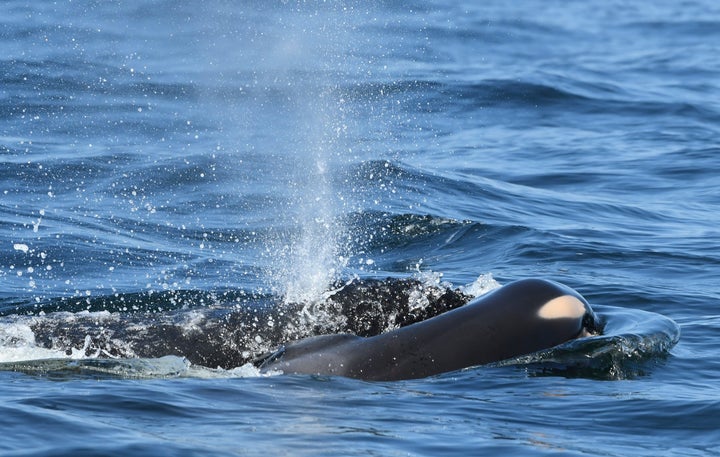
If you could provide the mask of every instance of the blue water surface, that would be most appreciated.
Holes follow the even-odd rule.
[[[702,456],[720,454],[720,342],[720,180],[720,5],[710,0],[680,2],[436,1],[394,2],[176,2],[22,1],[4,1],[0,23],[0,287],[0,337],[0,453],[7,455],[504,455]],[[561,352],[417,380],[384,383],[315,376],[259,376],[251,371],[190,367],[177,357],[131,362],[48,360],[14,315],[43,316],[58,310],[47,305],[80,300],[146,294],[145,308],[157,307],[152,294],[191,290],[212,296],[230,290],[299,302],[317,300],[333,281],[351,278],[415,278],[462,288],[490,276],[501,283],[536,275],[563,282],[582,293],[619,337],[568,349],[571,355],[605,360],[591,370],[557,370],[568,355]],[[177,309],[210,308],[219,304],[179,301]],[[118,305],[104,312],[133,312]]]

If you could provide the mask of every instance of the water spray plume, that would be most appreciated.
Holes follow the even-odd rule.
[[[272,262],[270,276],[274,289],[283,296],[286,302],[313,302],[321,299],[331,284],[338,280],[347,260],[343,255],[345,235],[345,228],[341,222],[347,199],[340,196],[332,180],[343,161],[341,146],[346,130],[338,79],[348,54],[347,44],[352,42],[347,35],[352,28],[347,26],[347,16],[352,10],[331,7],[322,11],[312,10],[323,6],[308,7],[299,4],[293,15],[284,21],[265,60],[268,86],[281,91],[283,95],[282,107],[277,115],[289,117],[290,131],[282,132],[284,151],[279,151],[280,160],[286,161],[288,200],[284,213],[286,219],[278,222],[289,228],[284,234],[284,240],[271,240]]]

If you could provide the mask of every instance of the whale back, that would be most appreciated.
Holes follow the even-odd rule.
[[[583,297],[573,290],[560,284],[545,280],[529,279],[514,282],[476,299],[462,307],[448,312],[427,321],[399,329],[396,335],[387,334],[376,337],[375,344],[377,351],[383,353],[383,363],[374,362],[379,370],[373,370],[363,367],[358,371],[363,373],[372,372],[380,379],[418,378],[498,361],[547,349],[586,334],[588,326],[594,332],[597,320],[592,310]]]
[[[528,279],[514,282],[478,298],[463,306],[427,320],[369,338],[363,338],[346,334],[329,335],[302,340],[287,346],[280,359],[267,367],[290,373],[333,374],[371,380],[390,380],[419,378],[502,360],[547,349],[594,331],[597,326],[597,320],[591,308],[581,295],[566,286],[550,281],[538,279]]]

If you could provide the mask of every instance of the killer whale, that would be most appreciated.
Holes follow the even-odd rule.
[[[20,346],[46,354],[46,350],[61,357],[127,359],[178,356],[197,366],[230,370],[248,364],[286,342],[319,335],[345,333],[368,337],[426,320],[447,311],[464,305],[473,298],[462,290],[443,285],[428,284],[413,278],[354,278],[332,284],[323,299],[309,303],[286,302],[283,297],[240,290],[211,291],[193,290],[175,290],[74,297],[61,297],[38,304],[33,302],[16,313],[0,314],[0,362],[7,347],[13,350]]]
[[[421,378],[503,360],[553,347],[573,339],[595,333],[599,326],[597,318],[587,301],[576,291],[559,283],[543,279],[525,279],[510,283],[476,299],[465,305],[423,321],[371,337],[365,337],[349,334],[335,334],[312,337],[290,343],[255,361],[262,372],[281,371],[286,374],[303,374],[336,375],[367,380],[396,380]]]
[[[275,299],[256,298],[241,291],[235,295],[226,292],[220,297],[213,292],[191,291],[172,291],[165,294],[126,294],[69,300],[64,298],[43,305],[45,309],[58,309],[50,312],[0,315],[0,355],[4,346],[46,349],[74,358],[154,358],[172,355],[183,357],[191,364],[229,370],[252,362],[264,371],[281,370],[287,373],[335,374],[365,379],[401,379],[426,376],[503,359],[553,346],[574,337],[579,327],[591,331],[597,326],[592,310],[577,292],[550,281],[526,280],[511,284],[475,299],[459,289],[430,285],[411,279],[388,278],[355,280],[339,285],[322,301],[315,303],[280,303]],[[308,312],[323,319],[307,322],[304,317]],[[211,302],[211,307],[193,305]]]

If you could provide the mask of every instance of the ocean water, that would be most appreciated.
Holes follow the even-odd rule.
[[[0,34],[0,448],[2,455],[518,455],[687,456],[720,455],[720,228],[720,6],[711,1],[661,2],[453,1],[112,2],[67,0],[40,3],[11,0],[2,3]],[[97,345],[98,334],[122,350],[135,330],[134,349],[159,340],[137,338],[160,321],[223,342],[207,323],[211,316],[295,306],[287,318],[296,334],[310,334],[335,324],[325,304],[339,283],[377,279],[390,289],[410,278],[426,293],[433,288],[459,289],[471,295],[525,277],[544,277],[572,286],[586,297],[606,324],[605,335],[532,356],[423,379],[372,383],[339,377],[263,375],[247,364],[218,368],[190,362],[180,354],[128,359]],[[236,353],[263,349],[275,321],[260,321]],[[40,336],[37,323],[54,323],[53,331]]]

